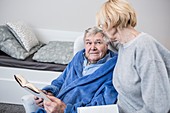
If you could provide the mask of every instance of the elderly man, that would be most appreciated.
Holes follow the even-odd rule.
[[[104,35],[103,31],[97,28],[98,27],[92,27],[94,28],[90,28],[85,31],[84,40],[85,49],[82,50],[77,53],[72,60],[67,66],[63,73],[56,79],[52,81],[51,85],[47,86],[43,88],[47,93],[48,97],[51,101],[52,102],[46,101],[43,102],[43,100],[37,97],[35,97],[36,103],[40,108],[38,109],[37,113],[45,113],[43,112],[52,113],[76,113],[77,111],[77,107],[103,105],[116,103],[117,97],[117,93],[112,83],[112,76],[115,65],[117,59],[117,55],[109,50],[108,49],[108,38]]]

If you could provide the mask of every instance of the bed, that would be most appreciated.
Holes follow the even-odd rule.
[[[74,41],[78,36],[82,35],[82,32],[77,32],[63,31],[44,29],[38,29],[34,28],[36,29],[31,29],[36,35],[37,39],[39,43],[38,46],[34,46],[34,49],[27,47],[26,48],[28,51],[30,48],[30,52],[26,52],[20,49],[17,48],[21,48],[16,45],[17,44],[11,45],[7,44],[2,41],[10,41],[2,38],[2,30],[0,28],[0,90],[1,90],[0,97],[0,103],[22,104],[21,99],[22,96],[29,94],[29,93],[24,90],[20,87],[18,85],[14,79],[13,75],[18,74],[22,75],[28,80],[40,88],[48,84],[50,84],[51,80],[58,77],[60,75],[67,65],[67,64],[73,55],[74,47]],[[50,45],[57,45],[57,43],[59,47],[58,47],[49,53],[43,52],[46,51],[48,52],[48,49],[53,50],[49,48],[52,46]],[[27,26],[22,22],[20,27]],[[64,59],[63,61],[61,56],[66,56],[65,61]],[[53,52],[57,50],[56,54],[52,56]],[[67,53],[71,51],[71,54],[69,53],[70,56],[67,56],[67,54]],[[9,40],[13,43],[17,41],[13,40]],[[49,58],[51,57],[56,59],[46,59],[47,57]],[[7,25],[0,25],[5,27],[6,30]],[[69,51],[63,51],[63,49],[67,49]],[[8,23],[9,26],[12,23]],[[40,50],[40,54],[36,54],[39,52]],[[61,51],[59,53],[58,50],[59,50]],[[60,45],[64,45],[63,47]]]

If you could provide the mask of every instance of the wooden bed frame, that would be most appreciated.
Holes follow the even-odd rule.
[[[37,86],[37,87],[41,88],[46,85],[49,84],[50,84],[51,80],[58,77],[61,73],[62,72],[46,71],[35,70],[16,68],[8,67],[4,67],[0,66],[0,103],[7,103],[18,104],[22,104],[21,99],[22,96],[29,94],[28,92],[23,89],[18,85],[14,79],[14,74],[18,74],[22,75],[30,82],[31,82]],[[40,29],[34,29],[35,32],[39,40],[45,43],[47,43],[50,41],[70,41],[74,42],[74,41],[78,36],[82,35],[82,32],[61,31],[56,30]]]

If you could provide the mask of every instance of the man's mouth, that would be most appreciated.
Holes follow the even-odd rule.
[[[95,51],[89,51],[89,54],[99,54],[101,52]]]
[[[98,53],[88,53],[91,55],[96,54],[100,54]]]

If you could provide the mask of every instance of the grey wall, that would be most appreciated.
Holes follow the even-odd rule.
[[[0,24],[11,20],[23,20],[29,23],[34,27],[41,28],[54,29],[70,31],[80,31],[84,30],[89,27],[95,25],[95,16],[96,12],[102,4],[102,0],[51,0],[0,0]]]
[[[158,40],[170,50],[170,11],[170,0],[130,0],[135,9],[137,13],[138,21],[137,27],[136,28],[141,31],[146,32],[150,34],[156,38]]]
[[[85,30],[87,28],[91,26],[95,25],[95,15],[98,10],[103,2],[107,1],[105,0],[0,0],[0,24],[3,24],[7,22],[7,21],[22,20],[28,23],[33,27],[38,28],[52,29],[68,31],[74,31],[81,32]],[[169,40],[170,34],[170,12],[169,14],[170,8],[170,0],[129,0],[137,11],[138,20],[138,24],[136,28],[141,31],[146,32],[152,35],[169,49],[170,49],[170,38]]]

